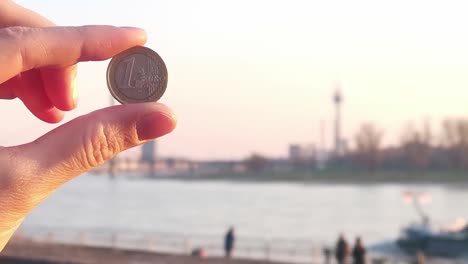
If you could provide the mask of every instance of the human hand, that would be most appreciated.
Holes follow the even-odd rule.
[[[100,165],[122,151],[168,133],[174,129],[176,121],[174,115],[165,105],[155,103],[121,105],[99,110],[75,119],[51,131],[33,142],[18,146],[0,147],[0,252],[24,218],[30,211],[59,187],[70,179],[92,168]],[[76,107],[76,87],[74,80],[77,62],[101,60],[107,59],[128,48],[146,43],[145,31],[135,28],[120,28],[108,26],[56,27],[45,18],[10,1],[5,0],[0,2],[0,79],[0,99],[10,99],[19,98],[34,115],[44,121],[52,123],[59,122],[63,117],[63,112],[71,110]]]

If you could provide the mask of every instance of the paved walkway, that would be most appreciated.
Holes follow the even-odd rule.
[[[129,250],[117,250],[106,248],[100,248],[68,245],[39,243],[26,240],[17,240],[11,242],[0,255],[0,264],[6,263],[19,264],[92,264],[104,264],[108,263],[117,264],[126,264],[130,263],[139,264],[230,264],[271,264],[274,262],[254,261],[250,260],[234,259],[212,258],[202,259],[195,257],[146,252]],[[285,263],[275,262],[275,264],[287,264]]]

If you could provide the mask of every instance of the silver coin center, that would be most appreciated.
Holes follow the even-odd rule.
[[[149,57],[143,54],[131,54],[122,59],[118,64],[116,68],[116,73],[114,76],[114,80],[117,85],[117,88],[121,93],[130,98],[138,100],[142,100],[151,96],[161,87],[161,66]]]

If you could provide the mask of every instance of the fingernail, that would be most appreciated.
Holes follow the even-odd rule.
[[[76,81],[76,79],[74,78],[71,83],[72,93],[72,98],[74,107],[78,106],[77,105],[78,95],[78,91]]]
[[[175,116],[172,115],[170,116],[164,113],[158,112],[148,114],[144,116],[137,122],[136,127],[138,137],[141,141],[153,139],[157,138],[166,134],[172,131],[175,127],[176,121]]]
[[[77,68],[76,66],[72,68],[70,74],[71,72],[71,79],[70,86],[72,94],[72,104],[73,104],[72,108],[75,108],[77,105],[78,96],[77,81],[76,77],[77,75]]]
[[[142,44],[146,43],[147,39],[147,35],[145,30],[140,28],[132,27],[121,27],[121,28],[129,31],[133,34],[132,38],[136,40]]]

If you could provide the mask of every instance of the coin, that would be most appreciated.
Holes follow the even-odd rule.
[[[168,79],[168,75],[166,65],[160,56],[154,51],[149,48],[140,46],[136,46],[120,53],[113,57],[108,66],[107,73],[107,84],[110,92],[117,101],[123,104],[149,102],[155,102],[160,99],[166,90]]]

